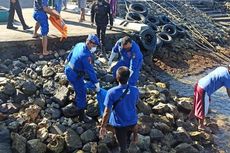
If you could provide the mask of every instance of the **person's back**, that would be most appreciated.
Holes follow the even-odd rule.
[[[230,87],[230,74],[227,68],[225,67],[219,67],[217,68],[206,76],[200,79],[198,83],[198,85],[206,91],[209,96],[217,90],[223,86],[228,87]]]
[[[108,24],[108,20],[109,20],[108,16],[110,12],[110,8],[109,4],[105,1],[103,0],[101,3],[101,5],[99,2],[95,2],[94,6],[95,14],[95,19],[96,25],[101,25],[106,26]]]
[[[111,100],[110,104],[112,108],[112,106],[117,99],[118,101],[118,99],[126,89],[127,87],[128,86],[128,91],[125,97],[117,104],[115,108],[111,113],[109,123],[114,126],[127,126],[136,124],[137,120],[136,104],[137,104],[139,92],[137,88],[133,86],[124,85],[119,85],[117,86],[112,88],[108,91],[109,99]]]

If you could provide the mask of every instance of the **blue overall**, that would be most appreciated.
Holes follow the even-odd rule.
[[[129,68],[129,69],[133,71],[133,72],[129,79],[128,84],[132,86],[135,86],[139,78],[139,73],[141,69],[143,61],[143,56],[138,45],[135,41],[132,41],[132,46],[129,52],[128,52],[124,49],[121,46],[121,40],[123,39],[119,39],[115,45],[112,49],[112,52],[120,54],[121,58],[117,63],[112,69],[114,79],[115,77],[116,79],[116,73],[117,69],[121,66],[125,66]]]
[[[96,75],[96,74],[92,65],[92,55],[90,51],[87,47],[85,43],[80,43],[76,44],[72,51],[69,54],[67,58],[68,63],[65,67],[65,73],[69,82],[70,82],[73,87],[76,94],[75,99],[75,104],[78,108],[79,109],[85,109],[86,107],[86,89],[84,81],[84,74],[88,73],[91,82],[94,84],[99,82],[98,81]]]
[[[33,18],[40,24],[41,28],[41,32],[42,36],[47,36],[48,32],[49,32],[48,17],[46,13],[43,9],[44,6],[48,7],[48,0],[35,0],[34,3],[34,11]]]
[[[60,13],[62,9],[62,0],[55,0],[55,10]]]

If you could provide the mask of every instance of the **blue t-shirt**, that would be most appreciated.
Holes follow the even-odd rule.
[[[209,96],[217,90],[223,86],[227,88],[230,88],[230,74],[227,68],[225,67],[219,67],[217,68],[206,76],[200,79],[198,83],[198,85],[206,91]]]
[[[127,93],[123,99],[117,104],[114,110],[112,110],[112,107],[115,101],[119,99],[127,87],[127,85],[120,85],[115,87],[114,87],[109,90],[108,90],[104,103],[105,107],[108,107],[111,111],[110,117],[109,120],[109,124],[116,127],[123,127],[137,124],[137,118],[136,105],[138,101],[139,95],[139,89],[133,86],[129,86],[129,89]]]
[[[121,44],[122,38],[118,40],[115,45],[112,49],[112,52],[117,53],[119,53],[121,56],[121,60],[122,60],[126,62],[131,66],[128,68],[134,71],[138,69],[140,63],[141,64],[142,64],[143,58],[143,54],[142,54],[140,49],[138,45],[135,41],[132,41],[132,46],[130,50],[130,52],[128,52],[123,48],[122,48]]]
[[[76,44],[72,51],[69,54],[67,58],[67,61],[71,63],[71,65],[73,65],[75,73],[76,72],[83,71],[88,74],[90,79],[93,83],[97,83],[98,82],[97,77],[92,64],[92,54],[88,48],[85,43],[80,43]]]
[[[34,0],[34,10],[37,11],[43,11],[43,7],[45,6],[48,7],[48,0]]]

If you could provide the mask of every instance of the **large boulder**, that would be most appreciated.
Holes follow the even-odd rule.
[[[83,143],[86,144],[84,143],[92,142],[92,141],[96,140],[97,136],[94,130],[93,132],[91,129],[88,129],[88,130],[81,134],[81,136],[80,136]]]
[[[63,86],[62,86],[55,91],[55,96],[54,94],[53,100],[57,102],[59,105],[63,107],[64,105],[65,107],[65,103],[66,104],[69,93],[69,89],[67,87]]]
[[[27,143],[27,152],[30,153],[45,153],[46,151],[46,145],[43,143],[38,139],[32,139],[31,141],[30,139]]]
[[[27,81],[25,82],[24,82],[22,86],[22,90],[25,94],[29,96],[35,94],[35,93],[37,89],[36,85],[33,83],[35,82]]]
[[[67,148],[67,149],[69,152],[73,152],[74,150],[82,148],[82,142],[79,136],[76,132],[69,128],[69,130],[68,128],[65,134],[65,140]]]
[[[26,153],[26,142],[27,144],[26,138],[25,138],[22,136],[16,133],[11,132],[13,133],[11,133],[12,145],[12,151],[15,153]]]

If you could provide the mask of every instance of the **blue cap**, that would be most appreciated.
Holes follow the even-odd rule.
[[[101,45],[100,44],[98,37],[94,34],[89,34],[87,40],[91,41],[97,45]]]

